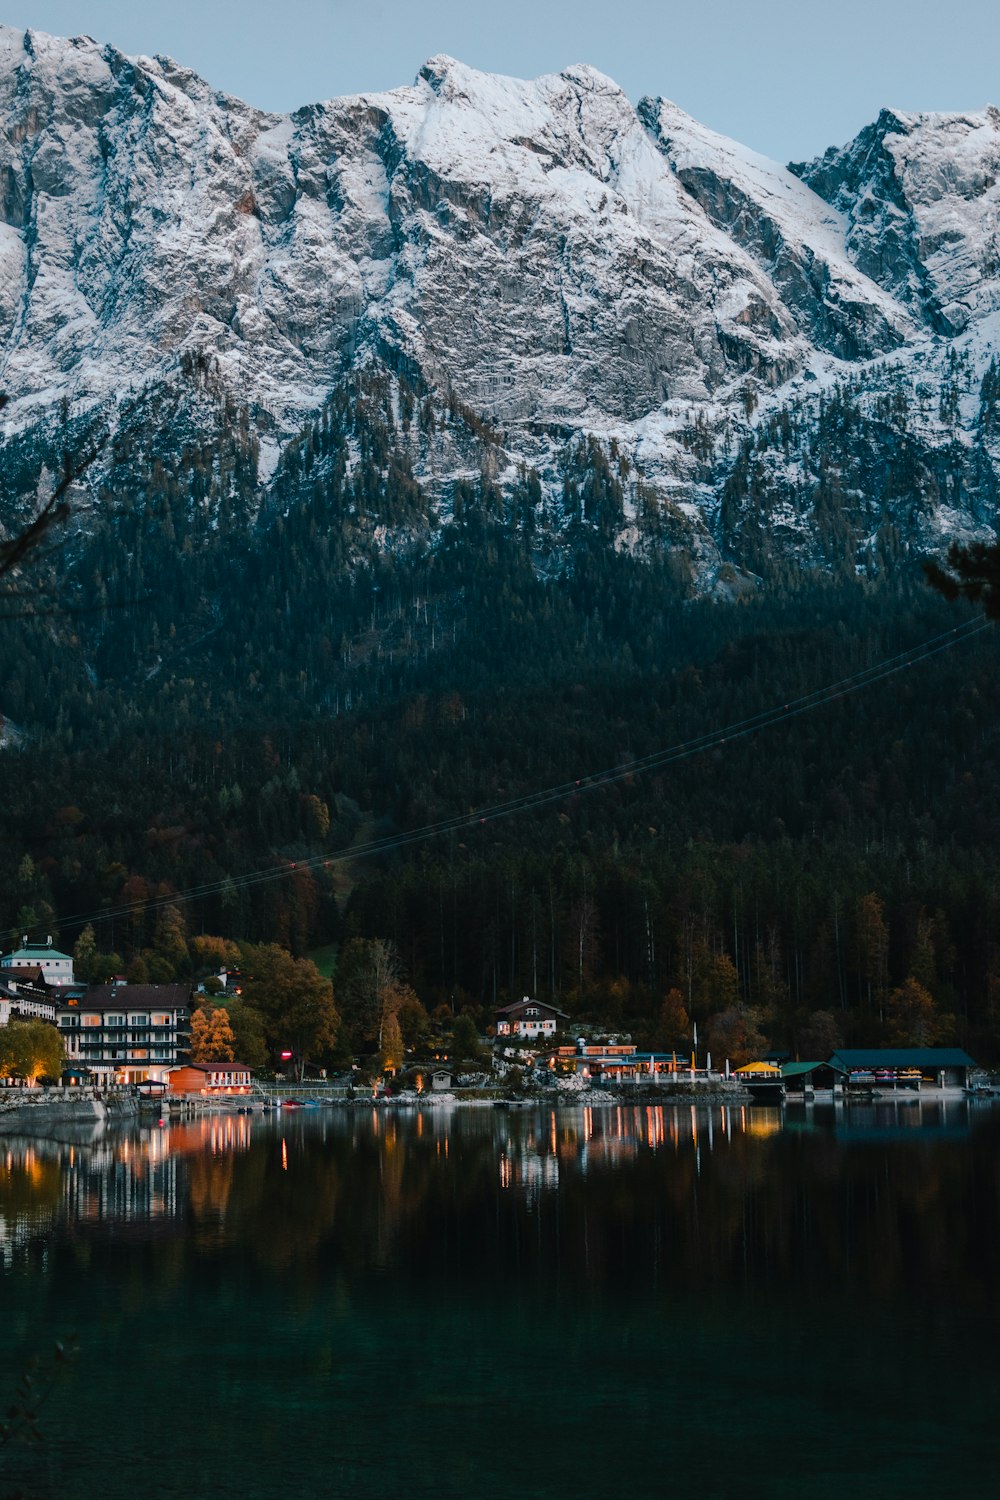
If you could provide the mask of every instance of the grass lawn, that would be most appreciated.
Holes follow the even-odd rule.
[[[308,952],[306,956],[314,962],[321,973],[324,977],[331,978],[335,968],[338,945],[334,943],[318,947]]]

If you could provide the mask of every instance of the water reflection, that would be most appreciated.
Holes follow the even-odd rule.
[[[786,1150],[793,1138],[813,1138],[811,1165],[817,1170],[830,1162],[821,1142],[834,1147],[960,1141],[993,1116],[988,1105],[966,1100],[908,1101],[778,1108],[742,1105],[618,1105],[609,1108],[395,1112],[385,1109],[333,1111],[281,1118],[226,1114],[193,1122],[120,1132],[96,1127],[74,1139],[51,1141],[10,1137],[0,1146],[0,1256],[8,1265],[19,1247],[45,1236],[59,1225],[85,1228],[195,1224],[205,1240],[224,1241],[226,1228],[246,1230],[277,1201],[284,1204],[285,1222],[300,1225],[303,1178],[307,1178],[311,1240],[316,1241],[317,1205],[329,1204],[329,1229],[345,1191],[353,1195],[355,1206],[377,1197],[382,1259],[386,1251],[385,1229],[434,1198],[446,1173],[453,1197],[476,1197],[489,1176],[496,1191],[532,1211],[542,1198],[594,1178],[608,1186],[627,1167],[631,1186],[644,1160],[666,1154],[676,1163],[657,1191],[684,1195],[692,1178],[707,1191],[731,1182],[731,1166],[738,1161],[740,1193],[770,1172],[769,1146],[784,1144],[785,1187],[792,1187],[799,1171],[791,1168]],[[285,1175],[284,1186],[275,1183],[275,1168]]]
[[[59,1466],[50,1493],[131,1497],[154,1483],[163,1500],[188,1500],[192,1476],[225,1471],[225,1491],[253,1500],[278,1493],[340,1495],[384,1488],[413,1497],[577,1500],[586,1450],[586,1493],[763,1495],[746,1476],[746,1453],[777,1455],[765,1473],[768,1497],[798,1494],[805,1474],[813,1496],[949,1492],[948,1476],[986,1481],[995,1458],[995,1246],[1000,1236],[1000,1112],[973,1102],[785,1108],[620,1105],[603,1109],[328,1109],[271,1117],[230,1116],[74,1141],[0,1141],[0,1316],[13,1372],[47,1339],[78,1331],[86,1361],[52,1427]],[[115,1465],[107,1464],[108,1412],[115,1413]],[[622,1453],[644,1457],[623,1479]],[[196,1420],[178,1421],[198,1390]]]
[[[244,1116],[216,1116],[193,1123],[131,1131],[110,1130],[98,1124],[78,1133],[63,1131],[59,1140],[10,1136],[0,1141],[0,1257],[8,1266],[17,1249],[43,1237],[59,1223],[81,1227],[132,1225],[179,1218],[190,1212],[197,1216],[224,1214],[227,1182],[231,1179],[230,1157],[250,1147],[250,1121]]]

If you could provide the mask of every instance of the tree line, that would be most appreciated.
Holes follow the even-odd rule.
[[[266,504],[260,505],[255,446],[239,412],[223,410],[213,439],[170,452],[171,406],[149,410],[149,443],[120,439],[95,523],[36,573],[62,605],[24,611],[0,630],[0,704],[6,717],[1,765],[0,928],[58,933],[71,946],[89,924],[104,970],[151,983],[190,976],[198,937],[287,949],[294,963],[319,945],[388,942],[421,1006],[485,1024],[501,1001],[534,992],[583,1020],[604,1017],[653,1042],[734,1011],[776,1045],[795,1048],[812,1015],[832,1016],[845,1042],[910,1033],[957,1037],[989,1058],[998,1054],[995,850],[1000,821],[995,705],[996,641],[983,635],[871,690],[658,771],[588,791],[587,775],[750,717],[885,659],[970,617],[932,592],[905,548],[884,548],[865,570],[791,567],[761,528],[754,558],[763,581],[728,603],[699,596],[679,520],[612,450],[592,441],[566,445],[559,509],[530,470],[500,490],[488,471],[454,485],[447,527],[412,476],[411,439],[449,441],[458,429],[490,443],[461,408],[435,410],[420,390],[363,380],[338,394],[283,458]],[[578,778],[580,793],[521,817],[379,857],[341,858],[352,846]],[[835,393],[824,409],[824,431],[847,440],[860,421],[851,393]],[[633,554],[608,546],[626,504],[637,506],[644,546]],[[759,453],[810,441],[791,418],[758,439]],[[342,1034],[382,1048],[368,1021],[354,1020],[338,973]],[[34,472],[32,454],[6,453],[15,488]]]

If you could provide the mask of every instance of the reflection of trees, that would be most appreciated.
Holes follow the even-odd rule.
[[[233,1180],[236,1157],[231,1153],[220,1155],[210,1155],[202,1153],[191,1158],[188,1164],[188,1202],[192,1216],[196,1221],[214,1220],[220,1223],[225,1219]]]
[[[7,1250],[16,1246],[26,1233],[39,1233],[48,1228],[59,1207],[62,1191],[62,1173],[59,1161],[43,1155],[34,1144],[19,1139],[0,1143],[0,1248]]]
[[[621,1298],[636,1284],[693,1294],[700,1289],[791,1288],[821,1300],[830,1287],[911,1290],[915,1300],[946,1274],[973,1299],[991,1287],[990,1247],[1000,1229],[1000,1184],[981,1165],[998,1132],[991,1124],[971,1139],[933,1139],[914,1129],[913,1145],[871,1137],[845,1148],[832,1128],[803,1130],[767,1111],[622,1106],[611,1110],[550,1110],[514,1115],[436,1110],[414,1115],[359,1109],[253,1124],[245,1118],[191,1126],[116,1147],[56,1148],[43,1160],[23,1146],[0,1154],[0,1214],[7,1225],[70,1214],[98,1229],[131,1204],[137,1226],[159,1222],[170,1238],[172,1276],[178,1279],[209,1263],[255,1267],[299,1287],[391,1267],[395,1278],[430,1286],[444,1279],[500,1284],[530,1274],[532,1286],[594,1287]],[[108,1205],[103,1222],[96,1212],[98,1186],[72,1200],[68,1184],[87,1173],[101,1185]]]

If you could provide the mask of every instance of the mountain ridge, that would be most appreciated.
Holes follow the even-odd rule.
[[[777,546],[803,563],[831,562],[816,538],[821,466],[815,452],[771,451],[767,424],[819,432],[824,406],[850,392],[855,431],[823,456],[843,472],[839,488],[857,568],[880,525],[892,525],[917,552],[994,529],[998,446],[980,398],[1000,329],[1000,243],[997,238],[1000,114],[991,108],[957,116],[884,113],[851,143],[786,169],[712,132],[663,99],[632,104],[612,80],[586,64],[528,82],[481,73],[441,54],[426,61],[412,86],[320,102],[277,116],[220,93],[171,59],[128,58],[110,46],[0,28],[0,383],[10,396],[2,434],[51,465],[62,428],[143,440],[135,414],[159,395],[174,411],[171,434],[156,434],[166,463],[211,437],[214,418],[188,374],[208,362],[224,411],[240,412],[257,450],[254,504],[265,504],[283,455],[342,382],[370,370],[419,385],[437,413],[457,402],[473,423],[444,444],[410,441],[407,451],[432,524],[449,520],[455,483],[479,473],[506,491],[523,471],[536,472],[551,515],[558,513],[568,444],[591,439],[620,455],[625,498],[613,545],[639,551],[650,541],[640,513],[682,516],[695,587],[712,587],[725,560],[755,568],[758,558],[743,536],[749,506]],[[885,472],[901,451],[927,476],[946,465],[957,504],[926,496],[906,510]],[[759,453],[757,494],[732,500],[742,460]],[[123,477],[102,455],[86,486],[113,490]],[[904,396],[906,422],[875,419]],[[911,411],[922,387],[927,412]]]

